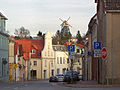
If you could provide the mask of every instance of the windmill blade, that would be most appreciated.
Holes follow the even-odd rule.
[[[63,22],[65,21],[60,18],[59,19]]]
[[[67,24],[71,27],[73,27],[69,24]]]
[[[70,17],[67,19],[67,22],[70,18]]]

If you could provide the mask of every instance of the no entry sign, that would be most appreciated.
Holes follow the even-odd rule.
[[[101,55],[103,60],[105,60],[107,56],[107,50],[104,46],[102,49],[102,51]]]

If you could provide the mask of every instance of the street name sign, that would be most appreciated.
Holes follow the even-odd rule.
[[[94,52],[94,57],[101,57],[101,49],[95,49]]]

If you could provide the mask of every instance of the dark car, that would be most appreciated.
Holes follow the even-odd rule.
[[[73,78],[73,81],[78,81],[79,80],[78,73],[75,71],[67,71],[64,77],[64,81],[66,82],[70,82]]]
[[[49,78],[49,82],[56,82],[57,81],[57,77],[56,76],[52,76]]]

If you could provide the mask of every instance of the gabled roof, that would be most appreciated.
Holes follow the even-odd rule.
[[[0,15],[3,19],[8,20],[1,12],[0,11]]]
[[[44,44],[44,40],[42,39],[23,39],[21,40],[15,40],[15,42],[16,42],[20,45],[22,45],[23,51],[23,58],[26,60],[30,59],[30,54],[32,49],[35,49],[36,53],[35,51],[35,54],[31,54],[31,58],[40,58],[41,56],[41,51],[43,50]]]
[[[32,39],[31,41],[32,47],[31,45],[31,49],[35,49],[36,53],[35,51],[35,54],[31,54],[31,58],[40,58],[41,57],[41,53],[44,47],[44,40],[42,39]]]

